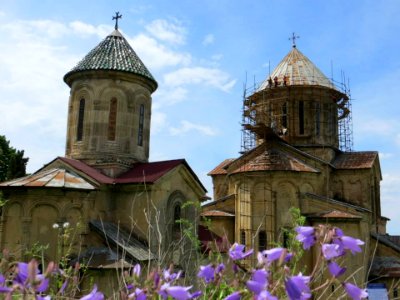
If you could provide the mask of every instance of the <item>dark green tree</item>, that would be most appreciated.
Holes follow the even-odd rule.
[[[0,134],[0,182],[24,176],[26,175],[26,166],[29,159],[24,157],[24,150],[18,150],[10,146],[10,142],[6,138],[6,137]]]

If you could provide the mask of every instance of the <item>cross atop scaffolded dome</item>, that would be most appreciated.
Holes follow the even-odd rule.
[[[311,61],[294,46],[291,51],[286,55],[274,70],[269,77],[266,78],[257,91],[263,90],[271,86],[296,85],[316,85],[330,88],[334,88],[333,84]]]

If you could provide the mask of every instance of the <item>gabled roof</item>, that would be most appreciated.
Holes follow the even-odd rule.
[[[400,253],[400,245],[397,244],[392,241],[388,238],[388,235],[376,234],[378,233],[371,232],[371,236],[378,241],[383,244],[395,250]]]
[[[284,75],[287,79],[287,85],[312,85],[326,87],[330,88],[334,88],[334,86],[330,80],[303,54],[296,48],[294,46],[291,51],[286,55],[274,70],[265,80],[260,86],[257,91],[263,90],[269,87],[268,80],[269,78],[273,79],[276,77],[278,78],[279,82],[283,82]]]
[[[131,169],[126,172],[115,179],[115,183],[153,183],[170,171],[176,167],[182,164],[188,166],[184,159],[178,159],[174,160],[171,160],[155,162],[143,163],[136,163],[132,165]]]
[[[286,171],[307,172],[318,173],[319,171],[311,166],[307,165],[304,161],[302,161],[288,153],[281,150],[277,148],[272,148],[267,147],[264,151],[258,155],[250,159],[244,164],[239,167],[230,173],[236,173],[254,171]]]
[[[70,85],[69,78],[72,74],[85,71],[94,71],[98,70],[117,71],[125,72],[135,74],[143,77],[153,82],[155,87],[154,91],[157,87],[157,83],[152,75],[126,40],[118,30],[115,30],[109,35],[93,49],[69,72],[64,77],[64,81]]]
[[[366,212],[372,212],[371,210],[354,204],[331,198],[320,195],[317,195],[313,193],[303,193],[302,195],[310,198],[313,199],[325,202],[329,202],[337,205],[354,209],[357,211]]]
[[[307,218],[322,219],[362,219],[362,217],[358,215],[356,215],[346,212],[338,210],[331,210],[329,211],[321,212],[309,214],[308,213]]]
[[[76,189],[85,190],[93,190],[97,188],[85,179],[77,174],[66,169],[60,168],[53,168],[48,170],[44,169],[37,172],[31,175],[24,177],[1,183],[0,182],[0,187],[35,187],[58,188]]]
[[[98,220],[91,220],[88,225],[95,231],[105,238],[107,242],[121,249],[133,258],[138,261],[146,261],[156,259],[156,255],[150,252],[147,246],[141,242],[131,233],[127,232],[114,223],[109,222],[105,222]]]
[[[201,216],[206,217],[235,217],[235,215],[231,213],[219,210],[211,210],[209,211],[203,211],[201,214]]]
[[[96,269],[129,269],[135,267],[132,263],[132,259],[128,259],[124,253],[119,253],[108,247],[90,247],[84,251],[75,259],[69,262],[69,266],[75,266],[77,262],[84,263],[86,267]]]
[[[208,173],[209,177],[211,175],[216,175],[227,174],[227,172],[225,168],[228,164],[234,161],[236,159],[230,158],[232,159],[226,159],[222,162],[216,167],[213,170]]]
[[[226,159],[210,172],[207,174],[212,176],[217,175],[241,173],[241,172],[264,171],[284,171],[307,172],[317,173],[320,171],[307,163],[306,159],[320,160],[300,150],[292,147],[286,143],[276,139],[274,140],[269,140],[245,153],[237,159]],[[294,156],[293,153],[299,154]],[[304,160],[300,158],[305,158]]]
[[[100,183],[108,184],[112,184],[113,182],[113,178],[109,177],[102,173],[98,170],[88,165],[83,162],[82,161],[64,157],[57,157],[56,159],[49,163],[50,164],[57,160],[59,160],[63,162],[77,170],[87,175],[96,181]]]
[[[374,256],[371,267],[370,274],[369,276],[382,278],[383,277],[400,277],[400,258],[398,257],[386,256]]]
[[[372,168],[375,161],[378,157],[378,152],[374,151],[366,151],[362,152],[343,152],[337,155],[335,159],[332,163],[336,169],[367,169]]]
[[[169,172],[180,165],[184,165],[205,192],[206,190],[196,175],[187,163],[185,159],[181,159],[142,163],[134,163],[129,170],[116,178],[112,178],[105,175],[98,170],[90,166],[79,160],[62,157],[58,157],[61,161],[84,173],[100,183],[109,184],[140,184],[145,183],[150,184],[154,183]]]

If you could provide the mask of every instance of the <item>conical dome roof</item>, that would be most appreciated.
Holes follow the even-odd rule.
[[[314,85],[326,87],[330,88],[334,88],[333,84],[312,62],[295,47],[293,47],[291,51],[285,56],[279,64],[274,70],[271,74],[260,86],[257,91],[263,90],[269,86],[268,81],[270,77],[273,81],[276,76],[279,83],[283,83],[284,79],[284,76],[286,76],[286,81],[287,85]]]
[[[101,70],[118,71],[132,73],[146,78],[154,83],[156,90],[157,83],[152,75],[120,32],[116,29],[109,35],[97,46],[92,50],[69,72],[64,76],[64,80],[67,84],[71,84],[69,79],[72,75],[80,72]]]

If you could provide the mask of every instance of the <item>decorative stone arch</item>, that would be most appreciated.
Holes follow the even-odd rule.
[[[21,202],[17,201],[10,201],[4,208],[4,213],[2,216],[3,225],[1,228],[2,232],[1,233],[2,239],[1,243],[4,249],[8,249],[12,253],[17,254],[21,249],[20,249],[23,244],[23,236],[22,238],[23,229],[21,225],[22,224],[21,220],[23,219],[23,213],[24,208]]]
[[[280,180],[276,185],[276,214],[280,216],[277,220],[277,228],[289,226],[291,225],[292,221],[290,210],[291,207],[299,207],[300,203],[299,204],[298,190],[296,186],[292,181],[288,180]]]
[[[186,217],[184,208],[183,210],[182,207],[183,203],[184,204],[186,200],[184,195],[181,191],[177,190],[173,191],[168,198],[166,210],[166,220],[168,235],[171,235],[171,239],[174,232],[177,228],[176,221],[182,218]],[[179,210],[179,214],[177,215],[178,210]]]
[[[29,211],[31,219],[30,225],[28,229],[29,231],[29,235],[27,243],[27,246],[31,248],[34,243],[38,243],[41,245],[50,245],[44,253],[49,256],[47,257],[51,260],[57,259],[58,243],[60,237],[58,230],[53,228],[54,224],[59,221],[60,211],[58,207],[48,202],[42,201],[33,205],[32,204],[30,211]]]
[[[28,210],[27,208],[21,200],[14,200],[7,202],[4,206],[0,208],[1,210],[1,217],[6,217],[9,213],[9,211],[12,206],[12,205],[16,204],[20,206],[22,214],[21,213],[21,217],[28,215]]]
[[[253,247],[260,251],[266,249],[267,245],[274,240],[275,224],[275,200],[274,193],[272,189],[271,184],[263,180],[257,180],[252,188],[251,199],[252,230],[254,238],[254,243]]]
[[[74,90],[72,96],[72,102],[73,108],[72,108],[76,113],[79,108],[79,102],[82,98],[85,99],[85,117],[89,118],[88,117],[88,116],[91,110],[95,108],[95,104],[94,102],[95,98],[95,94],[91,86],[87,84],[81,84],[79,85]]]
[[[335,179],[333,182],[333,198],[337,200],[343,200],[345,199],[344,188],[344,184],[343,180],[339,179]]]
[[[314,193],[314,188],[311,183],[307,182],[306,183],[302,183],[299,189],[301,194],[308,193]]]
[[[41,200],[39,201],[35,201],[27,208],[26,212],[26,216],[32,218],[32,213],[35,208],[39,206],[50,206],[54,208],[57,212],[57,216],[60,216],[61,214],[61,209],[60,205],[55,204],[52,202],[50,202],[45,200]]]
[[[109,105],[109,101],[113,98],[115,97],[118,101],[118,113],[126,111],[128,107],[127,104],[127,94],[125,91],[118,87],[110,87],[108,86],[103,88],[103,89],[99,91],[99,98],[101,102],[102,102],[104,106],[103,108],[108,111]]]

